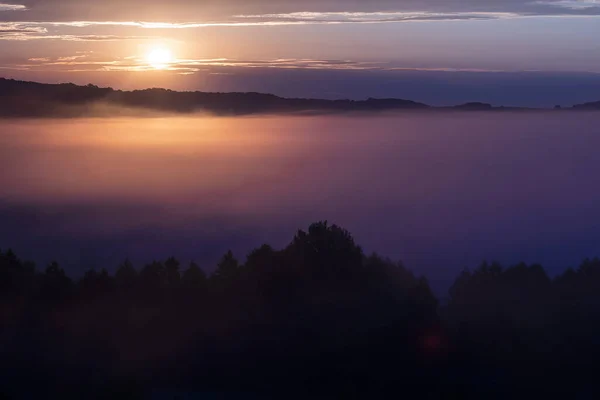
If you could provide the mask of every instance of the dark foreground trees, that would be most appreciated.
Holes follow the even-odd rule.
[[[423,398],[508,398],[551,395],[567,389],[570,397],[592,396],[596,387],[593,370],[600,352],[600,260],[589,260],[551,280],[540,265],[519,265],[506,269],[496,264],[484,264],[476,270],[463,272],[451,288],[449,304],[439,305],[424,278],[416,277],[403,266],[375,255],[366,256],[346,230],[320,222],[298,232],[288,246],[280,251],[265,245],[252,251],[243,262],[228,251],[209,277],[196,263],[184,265],[174,258],[152,262],[138,270],[126,259],[111,276],[106,270],[88,271],[78,281],[68,277],[56,262],[37,273],[33,264],[22,261],[10,251],[0,253],[0,392],[16,398],[32,396],[72,396],[82,398],[132,398],[177,390],[192,393],[230,393],[242,398],[250,396],[348,398],[399,395]]]

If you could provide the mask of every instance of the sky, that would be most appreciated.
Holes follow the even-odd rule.
[[[600,1],[592,0],[303,0],[15,0],[8,3],[0,0],[0,76],[46,82],[91,83],[125,89],[163,87],[181,90],[233,91],[257,91],[289,96],[337,98],[402,97],[440,105],[466,101],[485,101],[497,104],[528,106],[548,106],[598,100],[600,79]]]

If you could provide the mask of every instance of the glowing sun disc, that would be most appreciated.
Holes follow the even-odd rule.
[[[156,69],[164,69],[168,67],[172,63],[173,59],[172,54],[169,49],[161,48],[152,49],[147,55],[146,59],[149,65]]]

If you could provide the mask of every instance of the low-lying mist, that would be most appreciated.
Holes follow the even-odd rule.
[[[522,261],[543,263],[549,270],[562,270],[575,260],[600,254],[600,207],[600,188],[595,179],[600,163],[600,114],[574,113],[404,113],[395,115],[215,117],[191,116],[13,120],[0,121],[0,248],[12,247],[21,255],[43,264],[55,259],[68,269],[114,267],[127,256],[137,264],[172,255],[195,260],[209,271],[222,254],[230,248],[242,258],[248,250],[265,242],[283,247],[296,230],[318,220],[328,220],[349,229],[367,252],[374,251],[404,262],[410,268],[427,275],[435,287],[444,288],[462,267],[474,267],[485,259],[509,263]]]

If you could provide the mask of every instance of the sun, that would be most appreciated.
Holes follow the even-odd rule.
[[[160,47],[161,48],[154,48],[149,51],[146,56],[146,59],[149,65],[156,69],[166,69],[173,61],[173,57],[171,52],[169,49]]]

